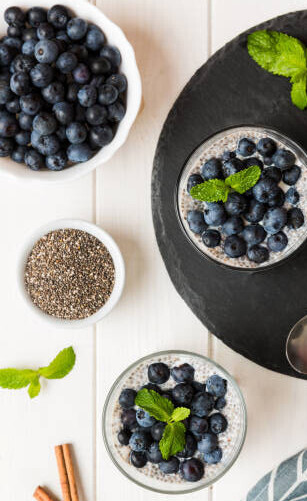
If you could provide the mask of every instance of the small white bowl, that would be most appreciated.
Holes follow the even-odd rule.
[[[7,26],[3,16],[6,9],[13,5],[25,9],[35,6],[42,6],[47,9],[58,3],[64,5],[72,11],[75,15],[99,26],[105,34],[108,43],[117,47],[121,51],[122,61],[120,71],[126,75],[128,83],[127,96],[127,107],[125,116],[119,125],[115,136],[112,142],[97,152],[89,161],[77,164],[61,171],[56,172],[47,170],[33,171],[24,165],[14,162],[8,157],[0,158],[0,175],[10,179],[20,180],[24,182],[39,183],[62,182],[76,179],[95,169],[99,165],[108,161],[126,140],[139,111],[142,95],[141,80],[137,65],[133,48],[126,38],[122,30],[104,15],[102,11],[85,0],[63,0],[59,2],[53,0],[12,0],[0,0],[0,36],[5,35]]]
[[[29,236],[26,240],[20,252],[17,269],[17,282],[19,291],[23,299],[27,305],[36,316],[37,318],[49,323],[49,326],[63,328],[82,328],[87,327],[99,321],[113,309],[121,297],[125,281],[125,268],[123,258],[119,248],[111,236],[99,227],[91,223],[82,220],[72,219],[61,219],[45,224],[33,232]],[[106,303],[94,314],[86,318],[78,320],[61,319],[50,315],[44,312],[32,302],[30,296],[26,290],[24,280],[24,273],[28,257],[33,247],[38,240],[49,232],[60,229],[76,229],[84,231],[94,236],[105,245],[112,257],[115,269],[115,280],[114,287],[110,296]]]

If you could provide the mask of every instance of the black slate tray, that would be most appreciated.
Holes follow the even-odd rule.
[[[289,366],[285,354],[285,342],[290,329],[298,319],[307,314],[307,245],[302,246],[291,259],[272,269],[259,272],[242,272],[224,268],[204,258],[191,244],[183,233],[176,216],[174,193],[179,174],[186,160],[194,149],[207,138],[218,131],[232,126],[253,124],[274,128],[287,135],[307,150],[307,111],[300,111],[290,102],[290,84],[287,78],[270,75],[253,62],[246,49],[247,34],[258,29],[270,29],[284,32],[298,38],[307,45],[307,9],[281,16],[264,23],[240,35],[217,52],[195,74],[183,90],[170,112],[162,130],[155,156],[152,180],[152,206],[154,226],[160,251],[171,279],[177,290],[192,310],[208,329],[234,350],[260,365],[281,373],[300,378],[307,378],[297,373]]]

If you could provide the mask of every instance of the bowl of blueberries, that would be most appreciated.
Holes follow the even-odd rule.
[[[133,49],[120,28],[107,18],[98,8],[84,0],[78,0],[77,6],[66,0],[56,5],[50,0],[43,2],[26,0],[13,4],[5,0],[0,5],[0,27],[2,35],[0,42],[0,173],[9,178],[35,182],[57,182],[75,179],[89,172],[110,159],[125,141],[139,110],[142,96],[141,83]]]

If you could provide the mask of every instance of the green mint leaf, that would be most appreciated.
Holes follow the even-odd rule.
[[[242,194],[251,188],[256,184],[259,179],[261,174],[261,170],[259,166],[255,165],[256,166],[251,166],[227,177],[225,183],[230,187],[239,193]]]
[[[170,456],[175,455],[183,450],[185,446],[185,425],[181,422],[175,422],[173,423],[169,423],[165,428],[162,438],[159,443],[159,446],[163,459],[168,460]]]
[[[21,370],[12,368],[6,369],[0,369],[0,387],[8,389],[20,389],[25,387],[29,385],[37,374],[37,372],[32,370],[28,369]]]
[[[212,202],[217,202],[221,200],[226,203],[228,196],[230,190],[223,180],[217,179],[213,179],[197,185],[191,188],[190,194],[193,198],[201,201]]]
[[[291,97],[293,104],[297,106],[299,109],[303,110],[306,108],[307,104],[306,83],[306,74],[296,81],[293,81],[292,86],[291,93]]]
[[[71,371],[74,366],[76,357],[73,348],[69,347],[62,350],[48,366],[46,367],[39,368],[38,372],[42,376],[48,379],[60,379],[64,377]]]
[[[135,400],[135,404],[140,407],[144,410],[148,412],[151,416],[160,421],[167,422],[171,419],[172,414],[174,410],[174,406],[172,402],[165,398],[160,395],[154,390],[142,389],[137,394]]]
[[[188,417],[189,417],[191,411],[190,410],[190,409],[183,407],[178,407],[174,409],[174,410],[171,417],[171,421],[177,422],[182,421]]]
[[[306,72],[306,64],[305,47],[299,40],[286,34],[274,31],[261,30],[251,33],[248,37],[248,43],[247,45],[249,54],[255,61],[259,65],[266,70],[274,74],[292,78],[301,78]]]
[[[39,380],[40,375],[38,375],[31,381],[30,385],[28,389],[28,393],[31,399],[37,397],[40,392],[41,386]]]

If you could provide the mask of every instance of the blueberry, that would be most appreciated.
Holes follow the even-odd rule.
[[[123,412],[121,414],[121,421],[124,427],[126,427],[130,429],[130,430],[137,425],[136,418],[136,411],[132,408],[124,408]]]
[[[210,376],[206,382],[206,386],[207,392],[214,396],[215,397],[224,397],[227,391],[227,380],[223,379],[220,375],[215,374],[211,376]]]
[[[45,100],[49,103],[54,104],[60,102],[64,100],[64,87],[62,83],[58,81],[53,81],[55,82],[52,82],[46,87],[42,89],[42,94]]]
[[[56,40],[60,40],[60,41],[65,43],[65,48],[70,44],[70,40],[68,36],[66,31],[61,29],[57,31],[56,36]]]
[[[147,456],[145,452],[141,452],[131,451],[130,456],[130,461],[133,466],[137,468],[142,468],[146,465],[147,461]]]
[[[75,121],[80,122],[83,124],[84,121],[85,123],[86,113],[86,109],[83,107],[78,103],[76,103],[74,108],[75,114]]]
[[[22,54],[18,54],[14,59],[11,64],[10,69],[11,73],[15,73],[22,72],[29,73],[36,63],[35,59],[31,56],[24,55]]]
[[[192,385],[196,393],[197,392],[201,392],[206,390],[206,385],[197,381],[192,381]]]
[[[67,91],[66,96],[67,101],[72,102],[76,102],[77,100],[77,95],[80,88],[80,85],[75,82],[72,82],[74,83],[70,83],[67,87]]]
[[[146,432],[141,430],[133,433],[131,437],[130,436],[129,444],[132,450],[139,452],[144,451],[148,449],[151,443],[151,438],[149,434]]]
[[[0,137],[14,137],[18,130],[18,124],[17,120],[14,115],[11,114],[6,111],[0,111]]]
[[[253,187],[252,191],[254,196],[257,201],[263,203],[267,203],[275,197],[278,191],[278,187],[276,183],[272,179],[268,177],[263,177],[265,178],[260,179],[257,184]]]
[[[250,245],[254,245],[263,242],[266,237],[266,232],[262,226],[258,224],[253,224],[245,227],[242,233],[242,236],[249,246]]]
[[[229,160],[225,161],[222,167],[223,173],[225,178],[229,177],[229,176],[238,172],[244,169],[244,163],[239,159],[235,157],[236,158],[230,158]]]
[[[57,121],[53,114],[43,111],[38,114],[35,117],[33,121],[33,129],[41,135],[45,135],[52,134],[57,128]]]
[[[56,43],[52,40],[42,40],[36,44],[35,49],[35,56],[38,62],[41,63],[51,63],[55,61],[57,59],[58,55],[58,47]]]
[[[275,153],[276,149],[276,144],[271,138],[265,137],[266,138],[261,138],[257,144],[257,151],[264,157],[268,156],[270,157]]]
[[[31,88],[31,84],[29,76],[26,72],[17,72],[12,75],[10,82],[10,86],[12,91],[16,94],[20,96],[29,93],[29,92]]]
[[[9,25],[7,29],[7,32],[8,36],[16,37],[20,37],[22,36],[23,26],[11,25]]]
[[[231,158],[235,158],[236,156],[236,152],[234,151],[225,150],[222,155],[222,160],[225,162],[231,159]]]
[[[174,380],[178,383],[188,382],[192,382],[194,380],[194,376],[195,370],[190,364],[186,363],[185,363],[178,366],[176,366],[171,369],[171,374]]]
[[[244,216],[247,221],[251,223],[256,223],[262,220],[266,211],[266,206],[263,204],[253,199],[249,202],[249,205],[245,213],[244,212]]]
[[[18,7],[14,6],[6,9],[4,13],[4,18],[7,24],[11,25],[22,26],[25,24],[26,18],[25,13]]]
[[[285,225],[287,221],[287,213],[285,209],[281,208],[277,207],[279,208],[270,208],[266,213],[263,220],[263,224],[265,229],[268,233],[273,234],[278,233]]]
[[[37,41],[38,40],[37,33],[37,29],[36,29],[32,27],[31,28],[27,28],[22,30],[22,40],[25,42],[29,40],[33,40]]]
[[[11,47],[17,51],[20,52],[22,46],[22,42],[23,43],[21,39],[16,37],[11,37],[7,36],[2,39],[2,42],[6,45]]]
[[[36,65],[30,70],[30,75],[32,83],[35,87],[41,88],[45,88],[46,87],[52,82],[54,74],[54,70],[53,69],[50,65],[40,63]]]
[[[223,224],[226,220],[227,216],[223,205],[219,203],[209,203],[211,204],[207,204],[207,207],[204,212],[204,216],[205,222],[209,225],[215,226],[219,226]]]
[[[288,244],[288,239],[285,233],[281,231],[277,233],[270,236],[267,241],[268,247],[271,251],[275,252],[279,252],[283,250]]]
[[[131,431],[128,429],[125,428],[120,431],[119,432],[117,436],[118,440],[121,445],[123,445],[127,446],[129,443],[129,442],[131,435]]]
[[[13,140],[9,138],[6,138],[0,137],[0,158],[9,156],[12,153],[14,146]]]
[[[251,156],[255,151],[256,150],[256,146],[254,142],[247,138],[241,138],[243,139],[239,140],[237,148],[237,153],[242,156],[245,157]]]
[[[297,204],[300,198],[300,196],[296,189],[293,187],[291,187],[286,193],[285,198],[287,202],[293,205]]]
[[[86,107],[90,107],[94,105],[96,101],[97,97],[97,93],[96,88],[90,85],[84,85],[78,92],[78,100],[81,106]]]
[[[285,199],[285,195],[283,191],[280,187],[278,187],[276,192],[275,196],[271,198],[268,202],[268,206],[271,207],[281,207],[284,205]]]
[[[246,209],[248,204],[247,205],[247,200],[243,195],[235,192],[228,194],[228,198],[224,205],[226,210],[228,214],[238,216],[243,213]]]
[[[48,156],[53,155],[59,151],[60,147],[60,143],[58,138],[55,134],[51,134],[49,135],[41,135],[38,139],[36,145],[35,143],[35,148],[43,155],[44,155]]]
[[[204,475],[204,464],[199,459],[195,458],[184,460],[180,466],[180,472],[183,479],[189,482],[196,482],[200,480]]]
[[[84,142],[87,136],[87,130],[84,124],[83,124],[79,122],[73,122],[68,125],[68,126],[66,130],[66,134],[67,138],[71,144],[80,144]]]
[[[158,363],[153,363],[149,365],[148,370],[148,378],[150,382],[158,384],[162,384],[168,381],[168,380],[170,376],[170,371],[167,365],[161,362],[156,362]]]
[[[74,112],[74,108],[73,104],[65,101],[54,104],[52,109],[56,118],[59,123],[66,125],[70,124],[74,119],[75,114]]]
[[[47,21],[47,14],[46,10],[40,7],[31,7],[27,12],[27,20],[30,25],[35,28],[36,28],[40,25],[39,24],[43,23]]]
[[[205,246],[209,248],[213,248],[219,245],[221,240],[221,236],[219,232],[216,230],[210,229],[206,229],[202,234],[202,240]]]
[[[20,97],[20,105],[21,111],[25,113],[33,116],[37,114],[41,108],[42,106],[42,100],[39,94],[31,93],[27,94]]]
[[[97,57],[91,58],[89,62],[89,66],[91,71],[94,75],[102,75],[109,74],[109,73],[111,69],[111,64],[109,60],[103,57]],[[108,85],[110,84],[105,84]],[[118,90],[117,93],[118,95]]]
[[[204,180],[217,179],[222,179],[223,177],[222,168],[222,164],[220,160],[216,158],[212,158],[205,162],[201,169],[202,175]]]
[[[204,461],[209,464],[216,464],[220,462],[222,458],[223,454],[222,449],[219,447],[217,447],[214,451],[206,453],[204,453]]]
[[[83,38],[85,36],[88,29],[88,25],[86,21],[80,18],[76,17],[67,22],[67,33],[69,37],[73,40],[79,40]]]
[[[76,83],[83,84],[85,84],[89,82],[90,78],[90,71],[88,67],[88,66],[83,63],[79,63],[75,68],[72,73],[74,79]]]
[[[163,458],[159,447],[159,443],[157,442],[158,441],[154,442],[150,445],[148,450],[146,454],[147,454],[147,458],[151,463],[156,464],[157,464],[163,461]]]
[[[96,51],[100,50],[103,46],[105,42],[105,37],[103,33],[99,27],[91,24],[88,28],[87,35],[86,33],[85,45],[88,49],[92,51]]]
[[[126,109],[123,103],[119,100],[114,103],[108,106],[108,117],[109,121],[116,123],[120,122],[124,117],[126,112]]]
[[[58,59],[56,61],[56,65],[59,70],[64,74],[67,74],[73,71],[76,67],[78,63],[78,60],[75,54],[71,52],[63,52],[63,53],[59,55]]]
[[[217,434],[209,433],[205,433],[202,439],[198,442],[197,447],[199,452],[204,453],[213,452],[211,451],[215,450],[218,445],[218,439],[216,435]]]
[[[193,457],[197,449],[197,442],[195,438],[191,433],[187,432],[185,436],[185,440],[186,438],[184,449],[178,453],[177,452],[177,457],[180,458],[188,458]]]
[[[260,264],[268,260],[269,256],[269,253],[267,248],[263,246],[257,244],[250,247],[247,252],[248,259],[258,264]]]
[[[37,36],[39,40],[49,39],[53,39],[55,36],[55,32],[53,27],[50,23],[46,22],[44,22],[39,25],[37,29]]]
[[[227,219],[227,221],[223,224],[222,228],[222,232],[228,236],[240,233],[243,230],[244,226],[243,221],[240,216],[232,216]]]
[[[247,168],[253,166],[259,166],[262,171],[263,167],[263,162],[259,159],[256,157],[249,157],[251,158],[246,158],[244,161],[244,168]]]
[[[146,428],[151,427],[156,421],[154,417],[150,416],[150,414],[142,409],[138,409],[136,413],[136,419],[139,426]]]
[[[273,162],[273,160],[271,156],[267,156],[263,157],[263,163],[268,166],[271,166]]]
[[[301,210],[301,209],[294,207],[289,210],[287,214],[287,226],[291,229],[297,229],[301,227],[304,223],[304,216]]]
[[[105,81],[105,77],[102,75],[96,75],[91,79],[90,84],[91,85],[93,86],[97,89],[103,85]]]
[[[101,49],[100,52],[100,56],[107,58],[115,68],[119,67],[121,63],[121,56],[120,52],[116,47],[108,45],[104,45]]]
[[[99,126],[95,126],[90,129],[90,137],[91,145],[95,148],[101,148],[105,146],[110,143],[113,139],[114,135],[112,128],[108,125],[97,125]]]
[[[60,150],[56,153],[52,155],[50,155],[46,157],[46,167],[50,170],[54,171],[58,171],[62,170],[66,167],[67,163],[67,156],[65,152]]]
[[[291,151],[284,149],[278,149],[272,158],[274,165],[282,170],[288,169],[289,168],[293,166],[295,161],[295,157],[293,153]]]
[[[87,108],[86,113],[86,121],[91,125],[100,125],[104,123],[106,119],[107,113],[107,111],[105,107],[98,104],[94,104],[93,106]]]
[[[222,410],[226,405],[226,401],[224,397],[220,397],[216,399],[214,407],[217,410]]]
[[[193,174],[189,176],[187,183],[187,190],[189,194],[192,188],[193,187],[204,182],[203,177],[198,174]]]
[[[282,176],[281,170],[277,167],[273,166],[270,166],[263,171],[263,177],[267,177],[271,178],[274,182],[278,184],[281,180]]]
[[[197,440],[200,440],[203,434],[204,435],[208,430],[208,422],[206,418],[193,415],[190,419],[189,424],[189,430],[193,433]]]
[[[0,104],[9,104],[7,103],[12,102],[14,103],[15,96],[13,94],[10,88],[9,82],[8,82],[4,80],[0,80]],[[19,111],[15,112],[13,110],[13,113],[17,113]]]
[[[0,66],[7,66],[13,61],[15,54],[15,50],[11,47],[2,43],[0,43]]]
[[[172,390],[172,397],[174,400],[178,405],[187,406],[191,403],[194,393],[193,387],[188,383],[178,383]]]
[[[165,427],[166,427],[166,423],[160,422],[156,422],[151,428],[151,434],[153,438],[154,441],[160,441],[163,435]]]
[[[127,87],[127,80],[125,76],[125,75],[117,73],[115,74],[114,74],[109,77],[108,78],[106,82],[108,84],[110,84],[116,87],[119,93],[122,93],[126,91]]]
[[[56,29],[61,29],[65,28],[70,17],[68,12],[65,6],[61,5],[54,5],[49,9],[47,14],[48,20],[48,22],[52,24]]]
[[[27,148],[26,146],[18,145],[16,148],[15,147],[11,153],[11,156],[12,160],[18,163],[24,163],[24,161],[25,153],[27,152]],[[1,152],[0,155],[1,157]]]
[[[77,44],[73,44],[69,46],[69,51],[75,54],[78,60],[84,62],[88,61],[89,57],[89,54],[87,49],[83,44],[81,45]]]
[[[66,137],[66,127],[64,125],[60,125],[57,130],[56,133],[61,143],[65,142],[67,138]]]
[[[174,456],[166,460],[164,460],[159,463],[159,469],[165,474],[174,474],[178,472],[179,470],[180,463],[178,459]]]
[[[204,417],[208,415],[213,410],[214,406],[214,400],[213,396],[206,392],[198,392],[193,398],[191,404],[191,413],[199,417]]]
[[[158,385],[153,383],[148,383],[144,385],[140,388],[143,389],[154,390],[156,392],[160,394],[162,394],[162,391]]]
[[[37,171],[38,170],[44,167],[44,157],[39,152],[32,148],[31,148],[25,153],[24,160],[26,165],[33,170]]]
[[[31,131],[32,127],[33,119],[35,117],[26,114],[23,112],[21,112],[18,117],[18,121],[20,128],[24,130]]]
[[[209,418],[209,427],[211,432],[217,434],[224,432],[227,428],[228,424],[227,419],[220,413],[213,413]]]
[[[286,184],[291,186],[295,184],[297,182],[301,175],[301,168],[295,165],[289,169],[284,170],[282,175],[283,181]]]
[[[93,151],[91,149],[88,144],[82,143],[84,144],[72,144],[68,147],[67,151],[67,155],[69,160],[76,163],[88,161],[92,156],[93,155]]]
[[[31,140],[31,135],[29,131],[21,131],[17,133],[14,138],[16,143],[19,145],[24,146],[30,144]]]

